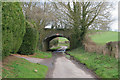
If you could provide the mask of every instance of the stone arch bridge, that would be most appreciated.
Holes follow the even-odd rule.
[[[45,51],[49,50],[50,49],[49,46],[49,42],[53,39],[57,37],[63,37],[67,38],[70,42],[70,49],[72,49],[72,44],[71,31],[70,29],[44,29],[41,34],[40,39],[40,43],[42,43],[42,50]]]

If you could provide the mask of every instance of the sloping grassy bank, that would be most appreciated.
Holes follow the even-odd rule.
[[[88,68],[94,71],[99,77],[104,78],[118,78],[118,60],[114,58],[107,55],[104,56],[103,54],[90,53],[86,52],[81,48],[78,48],[76,49],[69,52],[68,52],[72,57],[73,55],[75,59],[80,61],[80,62],[85,64]]]
[[[47,73],[48,67],[46,66],[34,63],[30,63],[30,62],[24,59],[13,57],[15,56],[10,56],[6,58],[5,61],[3,61],[2,77],[5,78],[45,78],[45,77]]]
[[[118,38],[118,34],[120,34],[120,32],[118,33],[119,32],[109,31],[105,31],[107,32],[102,32],[94,34],[95,35],[90,35],[91,40],[96,43],[101,45],[105,45],[107,42],[114,41],[119,41]]]

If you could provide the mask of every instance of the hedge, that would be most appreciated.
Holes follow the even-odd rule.
[[[23,42],[18,52],[20,54],[29,55],[34,54],[37,47],[38,37],[38,31],[34,28],[32,28],[28,27],[30,28],[26,28],[26,32],[24,37]],[[28,26],[31,26],[29,25],[28,24],[27,22],[27,25]]]
[[[25,26],[26,28],[25,20],[22,10],[22,8],[21,8],[19,3],[17,2],[11,2],[13,3],[9,2],[2,2],[2,47],[3,47],[2,51],[3,57],[6,56],[8,56],[11,52],[16,53],[19,49],[22,43],[25,32]]]

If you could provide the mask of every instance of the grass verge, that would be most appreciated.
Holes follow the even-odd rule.
[[[48,67],[46,66],[34,63],[31,63],[26,60],[21,58],[17,58],[13,56],[8,56],[10,57],[4,60],[6,61],[3,61],[2,76],[4,78],[45,78],[45,77],[47,73]]]
[[[98,44],[103,45],[104,45],[108,42],[113,41],[119,41],[118,38],[118,32],[108,31],[107,32],[103,32],[92,35],[90,35],[90,36],[92,40],[93,41]]]
[[[2,61],[0,61],[0,80],[1,80],[2,76]]]
[[[85,52],[82,48],[78,48],[70,52],[68,52],[72,57],[73,55],[75,59],[80,61],[80,62],[85,64],[88,68],[94,71],[99,77],[104,78],[118,78],[118,60],[113,57],[111,57],[107,55],[100,54],[92,53]]]
[[[43,52],[39,50],[36,50],[35,54],[31,56],[32,55],[28,55],[31,57],[38,58],[51,58],[52,56],[51,52]]]

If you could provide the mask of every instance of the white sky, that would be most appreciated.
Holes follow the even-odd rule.
[[[113,31],[118,31],[118,1],[116,1],[115,4],[115,8],[112,12],[112,17],[115,21],[114,20],[110,27],[112,30]]]

